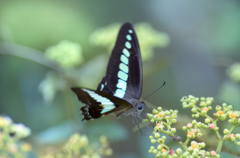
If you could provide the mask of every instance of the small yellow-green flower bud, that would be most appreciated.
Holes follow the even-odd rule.
[[[197,124],[197,128],[198,126],[199,128],[202,127],[202,123],[200,122],[198,122]]]
[[[198,118],[199,118],[199,114],[195,114],[195,117]]]
[[[222,114],[221,116],[221,120],[225,120],[227,116],[226,114]]]
[[[151,143],[153,144],[157,142],[155,139],[151,139]]]
[[[230,141],[231,140],[233,142],[237,141],[236,140],[236,138],[235,137],[231,137]]]
[[[238,121],[238,119],[236,118],[235,119],[234,117],[233,122],[235,125]]]
[[[198,144],[200,145],[199,146],[202,148],[203,148],[207,145],[203,142]]]
[[[226,108],[228,106],[226,105],[228,104],[224,103],[223,102],[222,107]]]
[[[176,152],[179,156],[182,152],[182,149],[180,148],[179,147],[176,151]]]
[[[205,152],[205,156],[210,156],[210,152]]]
[[[205,97],[201,97],[200,99],[201,101],[205,101],[207,99]]]
[[[219,130],[219,127],[214,127],[215,132],[216,131]]]
[[[229,132],[229,130],[228,129],[224,129],[223,133],[226,134],[230,133]]]
[[[172,123],[174,123],[174,125],[177,121],[177,119],[172,119]]]
[[[147,117],[148,115],[149,119],[152,119],[153,117],[153,115],[148,113],[147,112]]]
[[[202,137],[203,134],[202,133],[198,133],[197,136],[198,137]]]
[[[157,114],[159,112],[155,109],[153,109],[152,112],[153,114]]]
[[[238,119],[238,124],[240,124],[240,119]]]
[[[168,153],[167,152],[163,152],[162,155],[164,157],[166,157]]]
[[[175,133],[176,132],[176,128],[171,128],[170,132],[171,130],[171,133]]]
[[[195,102],[197,101],[193,100],[190,102],[194,105],[197,103]]]
[[[166,115],[170,115],[170,111],[167,110],[165,113]]]
[[[203,110],[201,110],[201,115],[206,115],[207,113],[207,111]]]
[[[196,113],[197,112],[197,108],[192,108],[191,112],[192,110],[192,113]]]
[[[175,119],[177,118],[177,113],[174,112],[172,115],[172,118]]]
[[[209,105],[211,105],[212,101],[211,100],[207,100],[206,103],[207,107]]]
[[[224,140],[228,140],[229,139],[228,135],[224,135]]]
[[[205,121],[206,124],[208,124],[212,121],[208,118],[206,118]]]
[[[196,119],[195,121],[194,119],[192,122],[193,125],[196,125],[197,123]]]
[[[234,136],[238,139],[240,139],[240,134],[238,133]]]
[[[202,107],[206,106],[206,103],[202,101],[202,103],[201,101],[199,105]]]
[[[159,151],[161,150],[162,146],[160,145],[158,145],[157,148]]]
[[[221,110],[221,106],[219,105],[216,106],[216,111],[217,111]]]
[[[219,158],[220,158],[220,155],[218,154],[214,157]]]
[[[229,119],[228,122],[232,124],[233,124],[234,120],[233,119]]]
[[[232,105],[230,105],[226,108],[229,110],[233,109],[232,108]]]
[[[182,128],[184,131],[188,129],[186,128],[188,127],[184,126]]]
[[[187,151],[183,153],[183,157],[187,157],[190,156],[190,153]]]
[[[162,107],[158,107],[158,109],[157,109],[160,113],[162,111]]]
[[[159,133],[155,133],[155,138],[159,138],[160,136],[160,134]]]
[[[198,157],[198,152],[196,151],[197,152],[193,152],[192,155],[194,157]]]
[[[154,149],[153,152],[153,154],[157,154],[158,150],[157,152],[157,149]]]

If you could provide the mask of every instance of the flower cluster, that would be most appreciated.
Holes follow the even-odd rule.
[[[109,146],[109,144],[106,137],[104,136],[102,136],[99,138],[100,144],[91,144],[90,146],[87,136],[85,135],[73,134],[61,149],[59,149],[48,151],[48,153],[42,158],[46,158],[65,157],[72,157],[91,158],[101,158],[102,155],[109,156],[113,155],[112,154],[112,150]]]
[[[156,108],[158,109],[153,109],[153,113],[152,114],[148,114],[148,116],[151,122],[156,124],[154,128],[153,135],[152,135],[148,138],[150,138],[152,144],[159,143],[159,144],[156,149],[154,146],[152,146],[150,147],[149,152],[155,154],[157,158],[158,157],[170,155],[175,155],[176,157],[176,153],[171,148],[166,145],[165,144],[166,136],[161,136],[161,133],[164,133],[170,136],[170,137],[174,137],[174,139],[180,139],[173,134],[176,132],[176,129],[171,127],[171,125],[175,124],[177,121],[177,115],[178,111],[174,110],[165,111],[160,107]],[[149,122],[148,118],[143,121],[148,122]]]
[[[14,123],[10,117],[6,116],[0,116],[0,157],[9,157],[7,156],[14,157],[18,156],[22,157],[26,157],[27,153],[31,150],[31,145],[27,143],[20,143],[20,141],[19,140],[24,138],[30,135],[31,134],[31,130],[27,127],[21,123]]]
[[[240,63],[235,63],[231,65],[227,71],[228,74],[230,78],[231,79],[236,82],[240,82]]]
[[[172,127],[177,121],[177,111],[169,110],[163,111],[162,108],[154,109],[153,110],[152,114],[148,114],[151,123],[156,123],[153,133],[150,137],[151,143],[153,144],[157,143],[159,145],[150,147],[149,152],[154,154],[158,157],[216,157],[216,158],[220,157],[220,153],[224,142],[228,141],[240,146],[240,134],[235,132],[236,127],[240,126],[240,111],[233,111],[232,106],[225,103],[221,105],[217,105],[214,112],[210,113],[209,111],[213,109],[212,106],[214,99],[210,97],[206,98],[202,97],[200,99],[196,97],[190,95],[187,97],[183,97],[181,100],[183,108],[191,108],[192,118],[196,118],[196,119],[200,117],[204,118],[204,122],[201,122],[194,119],[181,128],[186,134],[186,139],[184,140],[179,136],[175,135],[176,133],[176,129]],[[215,134],[217,139],[215,144],[216,150],[207,151],[205,148],[207,142],[199,141],[200,140],[204,140],[203,137],[207,137],[207,135],[204,135],[204,130],[210,130]],[[226,128],[221,131],[217,125],[218,121],[224,121],[226,119],[231,126],[230,129]],[[164,134],[172,137],[172,140],[177,142],[180,147],[173,150],[168,144],[169,142],[168,137],[160,134]],[[144,120],[145,122],[149,122],[148,120]],[[219,133],[223,133],[222,135]],[[213,139],[213,137],[210,138]]]
[[[152,58],[153,56],[153,48],[156,47],[165,47],[169,42],[169,36],[163,32],[159,32],[153,29],[149,24],[145,23],[140,23],[135,25],[135,29],[138,36],[139,42],[139,44],[141,48],[142,56],[142,60],[144,61]],[[97,30],[91,35],[90,40],[94,45],[107,47],[109,50],[109,53],[116,41],[117,33],[121,25],[117,23]]]
[[[46,56],[51,60],[59,65],[64,69],[71,68],[83,62],[82,50],[80,45],[78,43],[74,43],[69,41],[63,41],[58,44],[59,45],[49,47],[46,51]]]
[[[233,132],[236,128],[236,127],[240,126],[240,111],[233,111],[232,109],[232,105],[226,105],[228,104],[224,103],[221,105],[216,105],[215,110],[216,110],[212,115],[214,116],[209,116],[207,111],[212,109],[211,105],[213,101],[213,98],[203,98],[205,97],[200,98],[200,100],[199,106],[195,104],[199,101],[199,98],[190,95],[187,97],[183,97],[181,101],[182,101],[183,107],[187,108],[191,108],[191,110],[194,114],[191,116],[196,117],[203,116],[205,119],[204,123],[198,123],[204,128],[208,128],[212,129],[215,133],[218,139],[220,145],[219,145],[217,149],[217,153],[220,153],[222,146],[223,142],[226,141],[230,141],[238,145],[240,145],[240,141],[236,141],[236,139],[239,139],[239,133],[234,134]],[[222,137],[220,134],[220,130],[217,124],[219,120],[220,121],[225,121],[223,120],[227,120],[231,127],[230,129],[225,128],[222,133],[224,134]]]

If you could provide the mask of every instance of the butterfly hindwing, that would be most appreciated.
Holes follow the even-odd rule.
[[[102,115],[106,115],[113,112],[119,111],[123,111],[128,109],[132,107],[132,105],[126,101],[122,99],[115,97],[107,93],[99,91],[96,91],[84,88],[72,88],[72,89],[77,95],[79,100],[87,105],[81,108],[83,116],[84,116],[83,120],[95,119],[101,117]]]
[[[133,27],[130,23],[125,23],[121,28],[118,35],[116,43],[112,51],[112,53],[108,63],[106,76],[102,80],[98,87],[98,90],[105,92],[114,96],[128,101],[133,104],[131,101],[132,99],[139,100],[141,95],[142,87],[142,66],[141,55],[137,37]]]

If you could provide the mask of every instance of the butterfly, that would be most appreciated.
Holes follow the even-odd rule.
[[[117,117],[125,115],[132,115],[133,123],[139,127],[138,118],[143,120],[140,114],[142,113],[149,119],[147,115],[144,110],[146,104],[142,101],[140,101],[142,90],[143,81],[142,62],[140,49],[138,41],[137,36],[133,27],[130,23],[125,23],[121,27],[114,47],[110,58],[108,63],[106,75],[102,79],[97,88],[97,90],[93,90],[86,88],[71,88],[76,94],[79,100],[86,105],[81,108],[82,113],[84,117],[83,120],[96,119],[109,114],[115,113]]]

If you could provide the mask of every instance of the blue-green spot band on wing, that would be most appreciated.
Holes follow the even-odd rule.
[[[125,55],[121,55],[120,59],[124,64],[128,65],[128,61],[129,62],[127,57]]]
[[[121,80],[127,81],[128,77],[128,74],[124,73],[123,71],[119,71],[118,74],[118,78],[123,79]]]
[[[104,87],[103,83],[102,85],[101,83],[101,87],[100,91],[102,91]]]
[[[132,36],[130,34],[134,32],[132,30],[128,30],[129,34],[126,35],[126,39],[129,40],[125,42],[125,48],[123,48],[122,53],[123,53],[120,57],[121,64],[120,62],[119,67],[118,77],[119,79],[117,84],[116,85],[117,89],[114,94],[114,96],[116,96],[120,98],[123,98],[125,94],[127,87],[127,82],[129,70],[128,63],[129,65],[129,60],[128,58],[130,57],[130,53],[128,49],[131,49],[132,47],[131,43],[129,41],[133,40],[132,39]]]
[[[131,35],[127,35],[126,37],[128,41],[129,39],[129,41],[133,39],[132,38]]]
[[[126,91],[127,85],[128,84],[124,81],[120,79],[118,81],[117,87],[118,89],[122,89],[122,90]]]
[[[121,70],[125,72],[126,73],[130,72],[129,71],[129,70],[128,66],[122,63],[121,62],[119,66],[120,70]]]
[[[131,56],[130,55],[129,51],[128,51],[125,47],[122,52],[123,52],[123,54],[127,57]]]
[[[120,97],[118,98],[123,98],[125,94],[125,93],[126,92],[121,89],[117,89],[114,95],[115,96]]]
[[[108,99],[104,97],[103,97],[100,95],[94,92],[87,89],[85,89],[83,88],[82,90],[88,93],[92,98],[98,102],[100,102],[102,107],[103,107],[103,111],[102,109],[101,114],[103,114],[115,108],[114,103],[112,102]]]
[[[126,41],[125,44],[126,48],[131,49],[131,45],[130,42]]]

